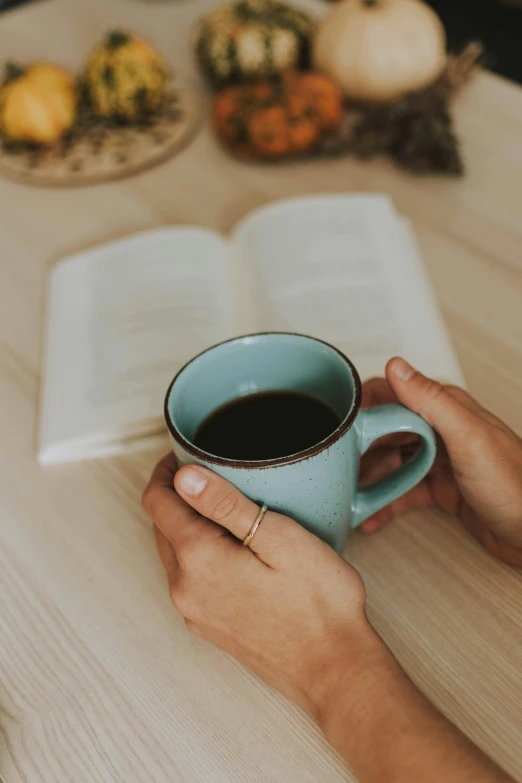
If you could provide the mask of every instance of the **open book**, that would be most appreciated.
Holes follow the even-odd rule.
[[[148,442],[148,438],[163,431],[163,396],[172,377],[191,357],[213,344],[239,334],[266,331],[291,331],[317,336],[337,346],[353,360],[363,379],[382,374],[387,358],[399,353],[421,370],[440,379],[462,384],[462,377],[409,227],[386,197],[378,195],[323,195],[283,201],[261,209],[243,219],[228,239],[208,229],[193,227],[164,227],[65,258],[51,270],[47,308],[47,328],[38,460],[49,463],[120,453]]]

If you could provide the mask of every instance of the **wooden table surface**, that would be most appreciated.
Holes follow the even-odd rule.
[[[174,161],[125,182],[74,191],[43,191],[0,181],[0,768],[7,783],[232,782],[336,783],[353,779],[310,721],[226,655],[190,635],[171,607],[149,526],[139,504],[140,493],[159,452],[46,470],[37,467],[34,452],[45,270],[59,255],[160,224],[194,222],[227,231],[245,212],[274,198],[315,191],[386,191],[413,222],[471,392],[521,433],[522,425],[522,90],[498,78],[482,74],[457,105],[457,121],[470,173],[462,180],[411,177],[387,165],[332,161],[266,169],[234,163],[218,149],[207,128]],[[375,537],[352,536],[346,555],[365,577],[372,621],[416,682],[459,726],[515,776],[522,777],[522,574],[495,562],[465,535],[454,520],[429,512],[407,516]],[[143,30],[169,55],[178,72],[201,89],[190,56],[192,19],[214,3],[197,0],[170,2],[130,0],[49,0],[0,16],[0,55],[24,60],[42,56],[76,67],[101,32],[115,22]]]

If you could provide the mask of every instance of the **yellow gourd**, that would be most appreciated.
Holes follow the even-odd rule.
[[[388,101],[396,99],[407,93],[427,86],[440,75],[446,63],[446,44],[444,28],[436,12],[420,0],[343,0],[328,13],[320,26],[314,45],[314,64],[337,81],[348,97],[363,101]]]
[[[44,63],[36,63],[24,69],[11,67],[6,81],[0,90],[0,128],[5,138],[10,141],[25,142],[39,144],[50,144],[55,142],[74,125],[78,102],[78,96],[73,77],[64,69],[55,65]]]
[[[140,120],[156,110],[164,99],[168,85],[169,69],[162,57],[147,41],[122,31],[112,31],[105,39],[91,54],[88,60],[85,72],[85,87],[92,109],[97,115],[118,120],[129,121]]]

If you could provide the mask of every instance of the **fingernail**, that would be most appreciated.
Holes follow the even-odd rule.
[[[413,375],[415,371],[404,359],[400,358],[396,358],[393,362],[391,367],[392,371],[398,378],[404,382],[409,381]]]
[[[371,533],[378,529],[380,525],[378,520],[372,519],[374,520],[369,520],[363,523],[361,527],[362,532],[367,533]]]
[[[205,474],[195,468],[191,467],[181,473],[178,483],[179,489],[187,496],[196,498],[200,496],[208,484],[208,479]]]

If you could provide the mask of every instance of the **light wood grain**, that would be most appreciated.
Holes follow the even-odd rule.
[[[226,231],[247,211],[277,197],[319,191],[387,191],[414,224],[472,393],[522,433],[522,89],[491,75],[482,75],[462,98],[456,112],[469,175],[460,182],[435,178],[413,179],[384,163],[370,165],[348,160],[263,168],[233,162],[218,148],[206,127],[183,153],[162,167],[125,182],[70,192],[33,190],[0,180],[0,769],[8,783],[134,783],[339,782],[353,779],[309,720],[225,655],[189,635],[171,607],[148,524],[139,506],[139,495],[159,452],[43,471],[34,462],[34,434],[39,381],[41,312],[45,270],[61,254],[135,231],[167,223],[193,222]],[[409,515],[375,537],[352,536],[346,555],[366,578],[372,620],[405,667],[431,698],[481,746],[511,772],[522,779],[522,575],[492,560],[461,531],[456,522],[434,513]],[[202,90],[190,54],[192,20],[215,2],[190,0],[169,3],[133,0],[49,0],[0,17],[0,53],[21,60],[43,57],[76,67],[100,32],[115,23],[142,29],[170,56],[180,76]]]

